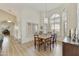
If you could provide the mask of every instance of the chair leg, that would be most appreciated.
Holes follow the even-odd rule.
[[[44,51],[46,51],[46,43],[44,43]]]
[[[50,44],[50,52],[51,50],[51,42]]]
[[[54,47],[54,40],[52,43],[53,49]]]
[[[51,50],[51,39],[50,41],[50,52]]]
[[[40,51],[40,44],[38,44],[38,51]]]
[[[34,46],[36,49],[36,40],[34,40]]]
[[[55,44],[57,44],[56,38],[55,40]]]

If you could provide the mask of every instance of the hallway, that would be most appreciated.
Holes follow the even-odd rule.
[[[50,50],[44,51],[41,50],[40,52],[35,49],[34,48],[33,43],[32,42],[21,44],[17,41],[11,36],[9,37],[4,37],[4,39],[2,49],[1,55],[4,56],[61,56],[62,54],[62,46],[61,42],[58,42],[56,46],[55,44],[54,50],[53,47],[51,53]]]

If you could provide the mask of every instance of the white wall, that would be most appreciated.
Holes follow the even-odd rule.
[[[77,28],[79,34],[79,4],[77,4]]]
[[[28,25],[27,24],[28,22],[33,23],[39,24],[39,13],[29,8],[24,8],[23,10],[22,8],[21,19],[21,28],[20,26],[22,37],[22,43],[28,42],[32,40],[33,40],[33,35],[30,35],[28,32]]]

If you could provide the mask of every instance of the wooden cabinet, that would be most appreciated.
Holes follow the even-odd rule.
[[[79,56],[79,45],[72,44],[63,42],[63,56]]]

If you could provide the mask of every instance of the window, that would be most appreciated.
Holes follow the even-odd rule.
[[[54,24],[51,24],[51,30],[54,30]]]
[[[46,34],[48,30],[48,24],[44,24],[43,30],[44,29],[43,33]]]
[[[32,27],[32,33],[34,34],[38,32],[38,24],[34,24],[33,22]]]
[[[48,18],[44,18],[44,24],[48,24]]]
[[[55,30],[59,30],[60,29],[60,25],[59,24],[55,24]]]
[[[34,34],[37,32],[38,32],[38,24],[33,23],[29,22],[28,25],[28,33],[29,35]]]
[[[60,17],[60,15],[55,13],[56,14],[53,14],[51,18],[53,19],[54,18]]]
[[[52,15],[50,19],[51,30],[52,32],[55,31],[59,36],[60,30],[60,15],[56,13]]]
[[[44,18],[44,22],[43,29],[43,33],[45,33],[45,35],[48,31],[48,18]]]
[[[38,32],[38,25],[33,23],[32,24],[32,33],[34,34]]]

